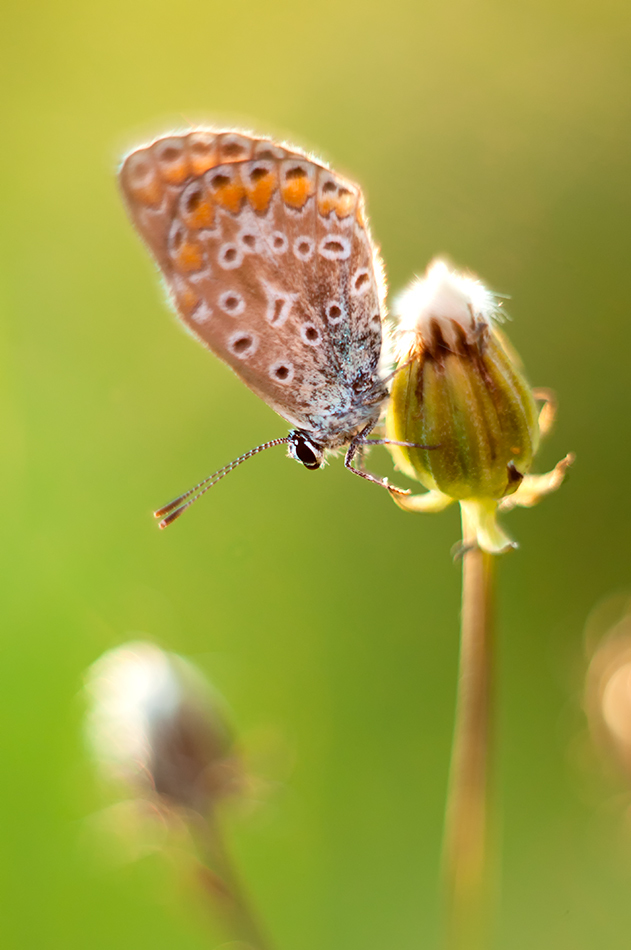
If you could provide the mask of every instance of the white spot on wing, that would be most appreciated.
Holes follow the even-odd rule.
[[[269,375],[272,380],[283,385],[289,384],[292,380],[294,376],[294,366],[289,360],[279,360],[270,366],[269,371]]]
[[[250,157],[252,140],[236,133],[227,133],[219,136],[219,147],[222,160],[233,161],[241,161]]]
[[[231,316],[238,316],[245,310],[245,302],[242,296],[237,291],[229,290],[221,294],[218,301],[220,308],[226,313]]]
[[[237,234],[237,241],[245,253],[260,253],[260,242],[258,236],[251,227],[246,226]]]
[[[266,319],[271,326],[280,327],[284,324],[289,316],[293,305],[299,295],[296,293],[290,293],[262,280],[263,287],[267,298]]]
[[[326,307],[326,314],[327,320],[330,325],[335,325],[343,322],[346,317],[344,306],[340,301],[333,301]]]
[[[288,247],[288,240],[285,234],[280,231],[273,231],[271,237],[271,245],[272,251],[276,254],[284,254]]]
[[[258,339],[255,334],[248,330],[243,330],[232,334],[228,340],[228,347],[233,355],[240,359],[246,359],[250,357],[255,353],[258,346]]]
[[[221,267],[226,270],[238,268],[242,264],[243,258],[243,253],[240,247],[236,243],[226,242],[220,248],[218,254],[218,262]]]
[[[320,255],[329,260],[345,260],[349,258],[351,251],[351,244],[348,236],[337,234],[327,236],[320,241],[318,249]]]
[[[155,173],[150,156],[147,150],[143,150],[132,154],[125,160],[124,168],[124,172],[128,180],[135,187],[142,187],[147,185],[153,180]]]
[[[293,244],[293,253],[299,260],[305,262],[311,259],[313,255],[315,245],[313,239],[309,236],[304,235],[296,238]]]
[[[212,311],[205,301],[201,301],[191,316],[191,320],[195,323],[201,325],[206,324],[212,316]]]
[[[184,144],[181,138],[174,137],[162,139],[153,145],[152,150],[158,162],[167,166],[177,164],[181,159],[184,153]]]
[[[351,281],[351,295],[356,296],[360,296],[366,293],[371,286],[371,271],[367,268],[360,268],[354,274]]]
[[[254,150],[254,156],[256,157],[262,153],[266,154],[270,154],[277,159],[282,159],[286,157],[286,150],[279,146],[274,144],[271,140],[263,140],[256,143]]]
[[[300,330],[301,337],[306,344],[310,346],[319,346],[322,338],[319,329],[312,323],[304,323]]]

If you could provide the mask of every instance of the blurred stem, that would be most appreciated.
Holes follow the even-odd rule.
[[[446,945],[449,950],[480,950],[488,945],[489,898],[489,766],[491,740],[494,644],[493,625],[493,556],[479,549],[467,512],[461,505],[463,534],[463,573],[461,635],[458,693],[443,850],[443,866],[446,912]]]
[[[202,861],[200,877],[214,914],[219,917],[230,938],[244,944],[243,950],[272,950],[272,945],[264,932],[247,895],[227,849],[219,825],[212,814],[204,824],[201,834]]]

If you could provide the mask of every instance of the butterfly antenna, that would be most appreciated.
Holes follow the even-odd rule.
[[[159,524],[159,529],[164,529],[179,517],[189,507],[225,476],[245,461],[257,454],[269,448],[279,445],[288,443],[290,437],[285,437],[269,441],[250,450],[203,480],[192,488],[163,507],[154,512],[154,517],[162,519]]]

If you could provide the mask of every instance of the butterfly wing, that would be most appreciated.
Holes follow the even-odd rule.
[[[164,138],[131,153],[121,166],[120,182],[132,219],[159,264],[179,317],[196,338],[227,363],[270,406],[293,425],[311,430],[327,447],[345,443],[375,416],[375,388],[379,388],[382,298],[381,265],[369,235],[359,188],[299,152],[241,134],[200,131]]]

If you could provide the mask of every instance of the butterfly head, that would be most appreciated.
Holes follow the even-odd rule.
[[[288,445],[289,455],[296,460],[300,462],[309,470],[315,470],[320,468],[324,460],[324,452],[323,447],[309,437],[307,433],[301,430],[293,430],[289,433],[288,440]]]

